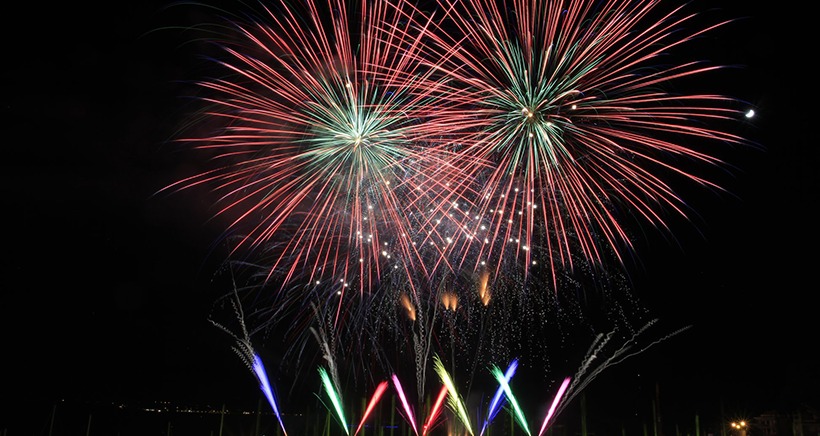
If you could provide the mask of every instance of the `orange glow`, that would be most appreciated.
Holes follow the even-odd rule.
[[[478,291],[481,302],[486,306],[487,306],[491,298],[491,294],[488,285],[489,276],[489,272],[484,271],[481,275],[479,280],[479,284]]]
[[[401,300],[402,306],[406,309],[408,316],[410,320],[415,321],[416,319],[416,312],[414,307],[409,298],[406,294],[401,294]]]
[[[441,295],[441,300],[446,309],[451,310],[456,310],[458,303],[458,296],[453,293],[447,292]]]

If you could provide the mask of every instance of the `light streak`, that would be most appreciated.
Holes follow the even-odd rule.
[[[349,436],[349,430],[346,421],[341,403],[341,400],[327,372],[324,368],[320,367],[319,371],[322,382],[326,392],[333,406],[340,424],[344,430]]]
[[[365,422],[372,412],[375,406],[387,388],[389,383],[383,380],[377,387],[373,394],[364,414],[363,415],[359,425],[354,433],[354,435],[358,434]]]
[[[544,420],[538,435],[541,436],[545,431],[549,422],[562,398],[563,395],[569,385],[571,377],[566,377],[563,381],[560,387],[553,400],[546,416]]]
[[[449,374],[444,367],[439,357],[436,355],[433,357],[434,361],[434,368],[445,386],[446,386],[449,392],[447,398],[448,404],[463,424],[470,435],[474,435],[466,408],[462,400],[457,392],[454,384]]]
[[[391,375],[393,382],[399,396],[400,401],[403,407],[406,414],[406,418],[411,425],[413,430],[414,434],[418,435],[415,416],[407,400],[406,396],[399,380],[396,374]]]
[[[503,403],[503,396],[504,391],[503,387],[500,383],[494,394],[488,408],[487,417],[484,422],[480,435],[483,435],[486,429],[500,410],[500,407]],[[514,375],[518,365],[518,360],[514,359],[508,367],[504,375],[504,379],[508,384],[513,375]]]

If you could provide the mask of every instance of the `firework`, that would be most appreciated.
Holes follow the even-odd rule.
[[[394,385],[399,396],[401,404],[404,409],[405,414],[407,421],[411,424],[414,434],[418,435],[418,430],[417,430],[415,414],[413,412],[412,408],[407,400],[406,395],[398,378],[394,373],[391,377],[394,383]]]
[[[212,167],[168,186],[164,190],[182,190],[202,186],[214,191],[217,218],[223,216],[232,235],[232,254],[246,259],[253,252],[265,258],[266,285],[274,284],[282,290],[305,287],[322,289],[328,296],[354,289],[364,294],[376,287],[383,276],[398,268],[410,275],[421,274],[436,264],[446,265],[446,258],[423,263],[414,237],[430,225],[430,218],[452,207],[446,183],[459,171],[449,163],[452,154],[429,144],[441,134],[442,125],[424,121],[442,92],[420,56],[422,33],[414,36],[402,31],[405,20],[415,20],[414,12],[403,12],[385,0],[362,2],[358,11],[348,11],[348,2],[331,0],[325,7],[311,0],[295,5],[284,1],[274,9],[266,9],[264,18],[246,23],[234,21],[235,31],[220,44],[225,54],[219,63],[226,73],[223,77],[199,83],[208,92],[201,130],[208,133],[180,138],[181,142],[212,156]]]
[[[503,374],[498,367],[494,366],[491,369],[491,373],[498,382],[506,397],[510,403],[516,420],[527,435],[531,435],[527,422],[516,397],[514,396],[508,383],[508,378],[504,372]]]
[[[365,411],[363,415],[359,425],[354,433],[354,435],[359,433],[363,427],[365,422],[370,415],[387,388],[388,386],[388,382],[384,381],[377,386]]]
[[[599,263],[611,249],[620,260],[632,244],[625,221],[634,217],[659,228],[667,227],[663,217],[667,210],[686,216],[685,204],[673,187],[678,178],[716,189],[720,187],[685,167],[722,165],[709,146],[747,142],[717,126],[743,118],[734,98],[714,94],[677,93],[667,90],[683,80],[702,77],[719,67],[694,61],[662,66],[661,57],[729,21],[702,27],[681,7],[663,13],[658,0],[603,1],[563,0],[498,2],[489,0],[439,0],[440,8],[447,11],[446,30],[431,33],[430,57],[447,59],[444,65],[431,65],[451,79],[452,92],[445,94],[447,110],[438,113],[451,128],[441,140],[460,151],[456,165],[471,173],[456,189],[479,194],[469,198],[474,219],[463,233],[474,236],[463,241],[464,264],[479,269],[483,263],[495,266],[495,277],[500,275],[504,257],[514,257],[526,271],[537,265],[535,251],[547,251],[548,270],[572,266],[572,253],[576,250],[592,262]]]
[[[341,402],[341,399],[336,386],[334,386],[333,382],[325,369],[320,366],[319,371],[322,385],[332,405],[340,424],[344,430],[345,434],[349,434],[349,429],[345,417]]]
[[[264,273],[265,310],[275,322],[289,317],[278,309],[286,305],[316,304],[333,311],[333,329],[355,317],[369,296],[394,290],[413,297],[401,304],[390,291],[388,308],[404,306],[413,318],[419,302],[438,300],[451,312],[477,296],[488,307],[505,287],[512,294],[560,290],[559,276],[578,267],[578,259],[600,265],[610,254],[620,261],[632,243],[625,221],[636,217],[663,228],[666,209],[685,215],[685,205],[666,178],[678,178],[716,188],[715,184],[682,166],[681,162],[720,165],[707,146],[716,143],[744,143],[744,139],[719,129],[716,124],[742,117],[732,98],[709,94],[676,94],[663,89],[719,68],[694,61],[659,67],[661,56],[727,22],[692,29],[695,14],[685,15],[682,6],[662,15],[657,0],[591,2],[586,0],[515,1],[505,10],[496,2],[439,0],[441,18],[423,12],[404,0],[365,2],[349,11],[347,2],[332,0],[325,7],[307,0],[295,5],[282,2],[257,21],[234,23],[237,39],[223,43],[225,77],[202,82],[209,108],[204,118],[218,127],[182,141],[213,155],[213,168],[175,183],[167,190],[207,186],[215,191],[218,214],[229,218],[229,230],[237,235],[231,250],[265,253],[257,262]]]
[[[567,376],[563,381],[550,406],[539,432],[539,436],[544,433],[550,420],[553,416],[557,407],[561,400],[566,390],[569,385],[571,378]]]
[[[442,382],[448,391],[447,402],[451,409],[460,420],[470,435],[474,435],[473,431],[471,427],[469,417],[463,400],[458,393],[456,389],[455,384],[447,370],[444,367],[439,357],[436,355],[434,358],[434,367]]]
[[[235,340],[234,351],[254,374],[264,395],[272,409],[282,430],[284,435],[287,436],[287,432],[266,370],[262,360],[256,352],[251,342],[250,336],[244,322],[244,315],[241,304],[235,292],[233,298],[229,300],[231,308],[239,323],[241,333],[237,334],[222,324],[214,320],[210,320],[213,325],[232,336]]]
[[[634,216],[663,228],[666,209],[685,215],[685,205],[666,178],[679,177],[718,189],[718,185],[684,168],[681,162],[722,164],[707,147],[712,143],[746,143],[740,137],[711,126],[744,116],[731,97],[709,94],[675,94],[663,88],[720,68],[695,61],[661,67],[659,57],[727,22],[686,30],[696,17],[679,7],[657,18],[659,0],[606,1],[598,3],[585,0],[515,1],[507,11],[498,2],[438,0],[445,17],[427,15],[404,0],[365,2],[352,12],[345,1],[330,0],[326,8],[310,0],[296,5],[282,2],[257,21],[234,23],[236,40],[223,42],[225,77],[204,81],[208,133],[180,140],[213,155],[213,168],[170,185],[166,190],[208,186],[215,192],[218,216],[225,216],[236,235],[233,252],[266,252],[266,278],[283,289],[321,286],[329,295],[353,288],[362,293],[375,289],[392,269],[401,270],[413,291],[462,268],[478,273],[490,265],[498,281],[506,258],[513,258],[526,272],[537,265],[535,251],[546,251],[546,269],[571,268],[574,250],[596,263],[611,249],[619,259],[632,243],[624,221]]]
[[[427,435],[435,426],[437,421],[441,414],[442,407],[447,396],[448,390],[445,384],[441,388],[431,409],[428,418],[423,427],[423,435]]]
[[[464,405],[435,353],[449,347],[454,367],[477,368],[479,362],[509,361],[511,356],[542,356],[549,336],[567,337],[563,317],[591,323],[580,307],[591,300],[603,317],[623,317],[626,305],[608,295],[589,298],[608,278],[608,259],[620,265],[632,243],[627,219],[665,228],[666,211],[687,216],[686,204],[674,189],[678,180],[718,189],[718,185],[687,166],[722,166],[711,145],[747,143],[719,126],[743,116],[732,98],[721,95],[673,92],[675,82],[696,79],[720,68],[696,61],[661,65],[662,56],[728,22],[702,27],[681,7],[661,12],[659,0],[515,0],[511,2],[437,0],[441,16],[425,13],[406,0],[361,2],[352,9],[344,0],[281,2],[265,7],[260,20],[231,22],[234,32],[220,44],[224,76],[200,82],[205,95],[204,125],[181,141],[213,158],[206,169],[165,188],[170,191],[206,187],[214,192],[215,216],[226,219],[235,264],[257,267],[253,316],[261,325],[286,323],[286,337],[301,356],[310,333],[315,335],[329,370],[319,369],[330,400],[340,383],[335,362],[379,364],[392,376],[414,433],[418,434],[415,418],[398,380],[385,344],[412,351],[419,401],[426,388],[427,363],[432,359],[454,412],[472,435]],[[596,338],[591,356],[556,398],[543,426],[599,372],[631,354],[629,341],[596,367],[610,336]],[[528,428],[503,373],[492,371],[523,428]],[[339,419],[348,432],[340,406],[334,403]]]
[[[485,420],[481,430],[480,435],[483,435],[486,429],[496,416],[503,402],[504,388],[500,383],[492,399],[488,408],[487,417]],[[514,359],[508,367],[507,371],[503,375],[504,380],[507,385],[518,367],[518,360]]]
[[[258,355],[254,354],[254,359],[253,368],[265,396],[269,403],[285,435],[287,435],[277,403],[275,399],[273,391],[263,363],[261,359]]]
[[[657,320],[652,320],[639,328],[623,331],[622,327],[615,328],[608,333],[595,335],[573,377],[564,378],[554,397],[543,421],[539,435],[544,434],[547,428],[571,401],[599,375],[607,369],[649,349],[687,329],[683,328],[659,337],[647,337],[651,328],[657,324]],[[469,433],[473,435],[467,410],[476,407],[480,410],[483,405],[467,404],[458,392],[456,383],[445,368],[438,355],[433,355],[434,368],[442,384],[419,434],[416,424],[416,418],[398,377],[395,373],[390,376],[405,417],[414,434],[428,435],[435,428],[442,415],[442,406],[446,400],[453,417]],[[235,334],[221,324],[213,321],[214,325],[231,334],[236,340],[234,350],[253,371],[281,426],[285,430],[273,392],[261,360],[254,351],[242,320],[243,312],[240,302],[235,298],[230,300],[233,313],[239,318],[242,334]],[[505,400],[511,404],[510,412],[525,432],[530,435],[524,409],[513,393],[509,383],[518,368],[518,358],[512,360],[504,374],[497,366],[491,365],[490,373],[499,385],[487,406],[487,416],[481,429],[481,434],[485,434],[490,424]],[[333,372],[321,366],[319,372],[322,389],[330,401],[329,410],[341,424],[346,434],[350,433],[343,408],[338,381],[334,380]],[[354,434],[358,434],[387,391],[388,382],[383,381],[377,384]],[[326,359],[329,367],[337,368],[333,359]],[[622,337],[627,338],[622,342],[617,341]],[[317,331],[317,339],[322,337]]]
[[[178,189],[206,186],[214,190],[218,216],[225,216],[234,235],[233,252],[265,252],[265,280],[294,300],[335,304],[337,321],[356,302],[335,297],[355,288],[361,296],[387,286],[383,281],[396,270],[410,293],[426,292],[451,277],[481,275],[481,299],[489,304],[487,288],[506,276],[505,265],[515,264],[526,273],[542,264],[553,275],[552,291],[558,292],[557,275],[562,268],[574,268],[575,252],[598,264],[612,251],[619,260],[632,243],[624,221],[636,217],[663,228],[666,209],[686,215],[685,205],[666,178],[679,177],[715,188],[719,187],[679,164],[688,161],[710,165],[722,164],[706,147],[712,143],[744,143],[742,138],[710,125],[743,117],[732,98],[709,94],[675,94],[663,88],[719,68],[693,61],[661,67],[659,57],[727,22],[686,30],[695,20],[680,7],[657,17],[659,0],[595,1],[584,0],[514,1],[508,11],[495,1],[439,1],[442,18],[421,11],[405,0],[361,2],[357,10],[348,10],[348,1],[330,0],[326,6],[307,0],[296,5],[284,2],[273,6],[257,21],[235,23],[235,40],[224,39],[224,77],[203,81],[207,133],[183,138],[182,142],[213,155],[213,167],[165,188]]]

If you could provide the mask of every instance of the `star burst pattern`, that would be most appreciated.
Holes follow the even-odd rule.
[[[490,236],[470,241],[469,249],[479,253],[472,258],[495,265],[498,275],[502,258],[512,253],[526,270],[534,263],[533,249],[547,250],[554,277],[558,267],[572,269],[573,250],[597,264],[609,249],[622,261],[623,250],[632,250],[629,231],[622,222],[635,216],[656,227],[665,227],[664,213],[670,210],[686,216],[685,204],[664,177],[679,177],[719,190],[717,185],[697,175],[683,163],[724,164],[705,148],[717,144],[741,144],[745,139],[712,126],[743,117],[729,96],[665,92],[678,80],[700,76],[719,67],[694,61],[662,66],[660,59],[674,48],[729,22],[722,22],[706,27],[695,27],[695,14],[682,15],[682,6],[658,16],[659,0],[609,1],[558,0],[554,1],[516,0],[509,2],[440,0],[439,7],[447,12],[446,31],[432,32],[429,51],[443,62],[430,65],[450,78],[443,123],[451,127],[443,141],[460,150],[457,165],[470,174],[458,188],[481,194],[474,199],[477,220],[472,229],[489,231]]]
[[[452,207],[446,181],[458,175],[449,152],[430,145],[430,140],[441,135],[442,124],[428,120],[430,109],[442,92],[420,54],[422,33],[414,38],[400,31],[414,17],[381,0],[361,4],[356,27],[348,21],[347,1],[330,2],[323,10],[314,2],[304,2],[305,9],[298,15],[288,3],[267,12],[267,20],[235,25],[241,43],[222,44],[228,59],[220,62],[230,75],[200,83],[211,95],[204,99],[210,106],[205,118],[222,126],[213,135],[182,139],[214,154],[215,167],[168,187],[184,189],[205,184],[217,192],[218,215],[231,216],[230,228],[242,234],[232,250],[263,251],[269,258],[267,279],[274,278],[283,289],[295,283],[326,286],[328,282],[338,284],[344,293],[355,278],[360,292],[370,291],[390,269],[426,271],[432,264],[423,260],[413,236],[441,220],[430,218]],[[418,243],[439,246],[426,237]]]

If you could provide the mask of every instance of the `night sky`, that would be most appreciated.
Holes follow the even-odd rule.
[[[220,223],[209,223],[209,199],[186,196],[156,197],[152,194],[191,169],[168,141],[192,107],[190,81],[198,77],[205,48],[179,29],[164,29],[210,19],[193,5],[165,9],[156,2],[114,2],[102,8],[68,2],[55,6],[30,1],[5,10],[8,25],[3,28],[2,107],[3,138],[2,189],[5,258],[1,272],[6,281],[0,300],[0,319],[3,342],[2,397],[17,404],[46,404],[59,398],[255,402],[259,394],[251,375],[231,352],[231,340],[206,321],[214,298],[213,274],[224,259]],[[683,194],[696,214],[690,221],[670,220],[672,236],[647,228],[627,266],[639,298],[671,329],[690,324],[692,328],[600,376],[589,389],[610,401],[631,389],[637,377],[657,381],[663,394],[681,402],[680,410],[720,399],[729,413],[752,414],[809,401],[818,406],[820,372],[815,275],[818,237],[816,214],[818,139],[813,107],[816,80],[810,53],[816,42],[809,13],[746,1],[705,2],[740,20],[726,29],[703,56],[740,67],[719,75],[728,93],[748,102],[757,112],[755,119],[738,123],[737,132],[763,145],[761,150],[741,147],[720,151],[731,167],[721,178],[725,192],[690,187]]]

